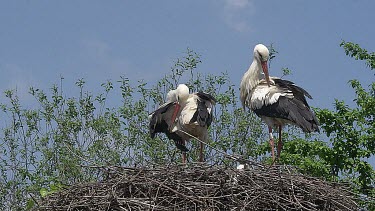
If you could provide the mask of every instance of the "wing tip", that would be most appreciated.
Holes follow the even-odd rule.
[[[202,98],[203,99],[211,101],[212,104],[215,104],[217,102],[216,98],[212,95],[208,93],[201,91],[200,91],[196,93],[198,97]]]

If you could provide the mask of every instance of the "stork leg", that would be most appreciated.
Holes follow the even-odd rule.
[[[279,134],[279,137],[277,149],[277,159],[281,158],[280,157],[282,146],[282,127],[283,126],[279,125],[279,132],[278,130]]]
[[[275,161],[274,145],[274,141],[272,133],[272,127],[268,126],[270,127],[268,127],[270,140],[269,141],[271,149],[272,160]]]
[[[203,162],[204,158],[202,157],[204,156],[203,153],[203,148],[204,146],[202,142],[200,142],[200,149],[199,162]]]
[[[183,151],[182,154],[182,163],[185,164],[186,162],[186,152]],[[185,139],[184,141],[183,139],[181,144],[184,146],[185,146]]]
[[[205,143],[207,143],[208,138],[208,134],[207,132],[203,134],[200,138],[201,142],[200,140],[200,149],[199,162],[204,162],[205,158],[204,157],[204,149]]]
[[[182,163],[185,164],[186,164],[186,152],[182,152]]]

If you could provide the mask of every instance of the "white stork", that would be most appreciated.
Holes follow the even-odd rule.
[[[269,58],[269,51],[266,46],[259,44],[254,47],[254,56],[253,61],[248,70],[243,77],[240,86],[240,97],[243,108],[248,107],[268,125],[271,150],[273,161],[275,161],[274,146],[274,142],[272,132],[272,127],[278,127],[279,139],[277,149],[277,158],[280,158],[280,154],[282,146],[281,134],[283,125],[288,124],[292,124],[298,126],[305,132],[312,132],[319,131],[317,118],[310,108],[306,100],[305,96],[312,99],[309,93],[302,88],[296,85],[292,82],[275,77],[269,77],[267,62]]]
[[[193,138],[187,134],[189,134],[204,142],[206,142],[208,138],[208,132],[207,130],[212,121],[212,108],[216,101],[214,97],[206,93],[200,92],[189,94],[189,88],[184,84],[179,84],[177,89],[169,91],[167,95],[167,102],[159,107],[158,109],[151,113],[149,117],[150,119],[149,129],[151,138],[154,138],[156,133],[165,133],[169,139],[174,140],[176,147],[182,151],[182,160],[184,164],[186,161],[186,153],[188,150],[185,146],[185,142]],[[200,148],[199,161],[203,163],[203,143],[200,141]]]

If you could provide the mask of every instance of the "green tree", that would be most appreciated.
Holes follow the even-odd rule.
[[[369,198],[367,206],[370,210],[375,208],[375,202],[370,200],[375,196],[375,172],[368,159],[375,156],[375,82],[373,82],[366,88],[357,80],[354,79],[349,81],[356,94],[354,101],[356,105],[353,109],[343,101],[335,100],[335,110],[316,108],[316,114],[320,122],[323,132],[329,140],[329,142],[321,141],[327,139],[325,137],[313,135],[307,135],[303,138],[303,134],[290,127],[291,132],[284,134],[285,145],[281,160],[284,163],[298,166],[305,173],[316,176],[323,177],[329,180],[343,180],[351,183],[357,192]],[[342,41],[340,45],[344,48],[346,54],[358,60],[366,61],[367,66],[372,70],[375,68],[375,52],[369,53],[366,50],[361,48],[358,44]]]
[[[318,109],[317,113],[323,128],[331,139],[332,143],[333,153],[329,158],[329,163],[333,170],[335,176],[341,175],[357,185],[358,191],[366,195],[375,196],[375,181],[375,172],[373,167],[368,163],[368,159],[375,154],[375,82],[371,83],[368,88],[364,88],[358,80],[354,79],[349,81],[356,94],[354,101],[357,107],[351,108],[342,101],[335,100],[335,111],[329,111],[326,109]],[[368,53],[367,50],[360,48],[358,44],[342,41],[340,45],[344,48],[346,54],[358,60],[364,60],[372,71],[375,67],[375,52]]]

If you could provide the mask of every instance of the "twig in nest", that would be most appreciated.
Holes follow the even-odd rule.
[[[288,167],[272,168],[268,170],[264,168],[254,168],[250,170],[239,170],[223,166],[208,166],[204,164],[192,164],[188,166],[160,166],[137,168],[116,167],[98,168],[106,174],[111,174],[104,181],[73,185],[69,188],[50,195],[39,201],[38,209],[43,211],[56,210],[154,210],[205,210],[214,208],[218,210],[343,210],[357,210],[356,195],[350,192],[347,187],[341,184],[333,183],[302,175],[297,173]],[[105,171],[110,168],[110,172]]]

